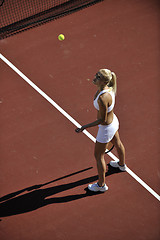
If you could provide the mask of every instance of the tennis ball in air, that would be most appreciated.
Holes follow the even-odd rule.
[[[63,34],[60,34],[58,37],[59,40],[62,41],[66,38],[65,37]]]

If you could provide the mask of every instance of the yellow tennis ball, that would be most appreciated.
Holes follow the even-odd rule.
[[[66,38],[65,37],[63,34],[60,34],[58,37],[59,40],[62,41]]]

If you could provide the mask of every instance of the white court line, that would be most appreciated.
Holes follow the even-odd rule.
[[[57,104],[47,95],[38,87],[28,78],[19,70],[9,61],[1,54],[0,53],[0,58],[13,70],[21,77],[33,88],[42,96],[51,104],[61,113],[71,122],[77,127],[81,128],[81,125],[75,120],[66,112]],[[127,169],[126,171],[138,182],[147,190],[157,199],[160,201],[160,196],[153,190],[142,180],[132,171],[127,167]],[[96,142],[96,139],[86,130],[84,130],[83,133],[87,136],[94,142]],[[119,159],[116,156],[110,152],[108,153],[107,153],[112,159],[117,160]]]

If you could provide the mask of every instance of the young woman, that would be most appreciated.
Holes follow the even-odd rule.
[[[104,192],[109,189],[105,183],[105,179],[106,165],[104,158],[106,148],[107,149],[110,142],[115,146],[119,157],[119,161],[111,161],[110,164],[113,167],[119,168],[122,171],[126,171],[125,158],[125,149],[120,139],[118,131],[119,127],[119,122],[116,116],[113,111],[115,103],[115,97],[117,88],[116,81],[116,74],[107,69],[100,69],[93,79],[93,83],[99,88],[95,95],[94,100],[94,106],[97,110],[97,120],[91,123],[84,125],[80,128],[77,128],[75,131],[78,133],[82,132],[85,129],[98,125],[99,129],[96,139],[94,155],[96,159],[97,165],[98,174],[99,178],[97,183],[91,184],[88,185],[88,189],[95,192],[99,191]]]

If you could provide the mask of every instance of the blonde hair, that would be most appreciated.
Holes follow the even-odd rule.
[[[100,69],[99,71],[103,77],[104,80],[108,87],[112,87],[114,93],[116,94],[117,90],[117,78],[115,73],[110,71],[109,69]]]

